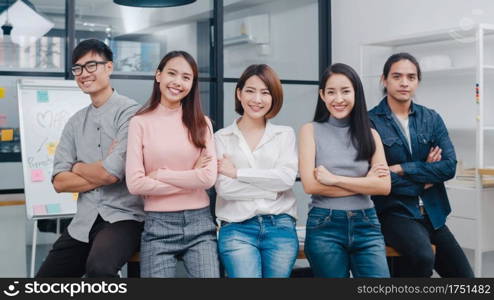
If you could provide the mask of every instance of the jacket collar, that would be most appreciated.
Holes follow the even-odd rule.
[[[380,102],[376,108],[375,114],[385,116],[387,117],[385,118],[392,119],[392,112],[390,108],[387,100],[387,96],[385,96]],[[417,105],[412,101],[411,106],[411,111],[410,109],[409,115],[415,115],[417,109]]]

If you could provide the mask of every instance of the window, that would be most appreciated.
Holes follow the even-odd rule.
[[[29,1],[0,1],[0,22],[3,26],[7,20],[13,27],[10,35],[2,35],[0,38],[0,71],[16,71],[29,72],[33,71],[58,72],[63,72],[64,67],[65,47],[64,39],[65,33],[65,0],[31,0]]]
[[[142,8],[123,6],[114,4],[112,0],[85,0],[76,2],[75,12],[76,42],[90,38],[96,38],[104,41],[113,49],[115,74],[152,75],[164,55],[171,50],[184,50],[190,53],[193,57],[197,58],[200,69],[203,73],[209,73],[209,51],[210,47],[209,40],[210,21],[212,14],[212,1],[197,1],[190,5],[166,8]]]

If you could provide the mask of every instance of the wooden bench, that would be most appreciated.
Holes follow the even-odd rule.
[[[401,255],[400,253],[390,246],[386,246],[386,255],[389,269],[390,273],[390,277],[395,277],[395,276],[397,272],[397,261]],[[436,247],[433,243],[431,247],[434,254],[436,253]]]
[[[140,277],[140,254],[141,253],[137,252],[133,254],[133,256],[128,260],[127,265],[127,276],[130,278],[136,278]],[[305,259],[306,257],[305,255],[303,246],[301,246],[298,253],[297,259]]]
[[[132,278],[139,278],[140,276],[140,254],[139,252],[135,252],[132,257],[128,260],[127,265],[127,277]]]
[[[0,201],[0,206],[14,206],[25,205],[25,200],[11,200],[7,201]]]
[[[391,277],[393,277],[396,273],[396,269],[397,261],[401,255],[400,253],[390,246],[386,246],[386,255]],[[292,272],[292,277],[312,277],[313,275],[309,267],[305,268],[294,269]],[[304,259],[306,258],[303,246],[301,244],[297,258],[298,259]],[[431,245],[434,254],[437,251],[435,245]]]
[[[140,259],[139,252],[137,252],[127,261],[127,272],[129,278],[136,278],[140,277]],[[393,248],[389,246],[386,246],[386,256],[388,261],[388,265],[390,272],[392,278],[396,272],[396,262],[395,260],[399,258],[401,254]],[[293,270],[296,272],[292,272],[292,275],[296,275],[296,273],[300,273],[311,274],[310,268],[301,268],[303,269]],[[303,245],[301,245],[298,252],[297,259],[306,259]],[[433,253],[437,252],[436,251],[436,245],[431,245]]]

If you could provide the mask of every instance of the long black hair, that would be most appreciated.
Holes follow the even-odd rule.
[[[319,84],[319,90],[324,93],[327,82],[332,75],[337,74],[343,75],[349,79],[353,86],[355,98],[355,103],[350,115],[350,133],[352,142],[357,151],[357,156],[354,160],[366,160],[370,161],[375,151],[375,142],[371,130],[371,126],[367,111],[366,102],[362,83],[356,71],[351,67],[342,63],[335,63],[327,68],[322,75]],[[319,93],[314,118],[314,122],[324,123],[328,121],[330,113]]]
[[[188,53],[184,51],[171,51],[163,57],[158,66],[156,72],[162,72],[168,62],[172,59],[178,57],[184,58],[190,66],[193,72],[193,81],[191,89],[184,99],[181,100],[183,113],[182,116],[182,122],[188,130],[189,134],[189,138],[196,147],[201,149],[206,147],[206,139],[209,129],[202,110],[198,82],[198,68],[195,59]],[[161,94],[160,85],[155,76],[151,95],[146,104],[142,106],[136,114],[137,115],[144,114],[157,108],[161,100]]]

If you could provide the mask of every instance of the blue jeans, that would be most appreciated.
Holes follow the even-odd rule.
[[[354,278],[382,277],[389,277],[389,271],[386,258],[384,241],[379,221],[374,208],[350,211],[326,209],[315,207],[310,210],[308,215],[305,244],[305,252],[315,277],[339,278],[348,277],[350,269]]]
[[[220,259],[225,269],[227,276],[233,278],[245,277],[252,278],[260,278],[289,277],[298,253],[298,239],[295,228],[295,219],[287,214],[279,215],[259,215],[245,221],[231,223],[223,222],[219,232],[218,243]]]

